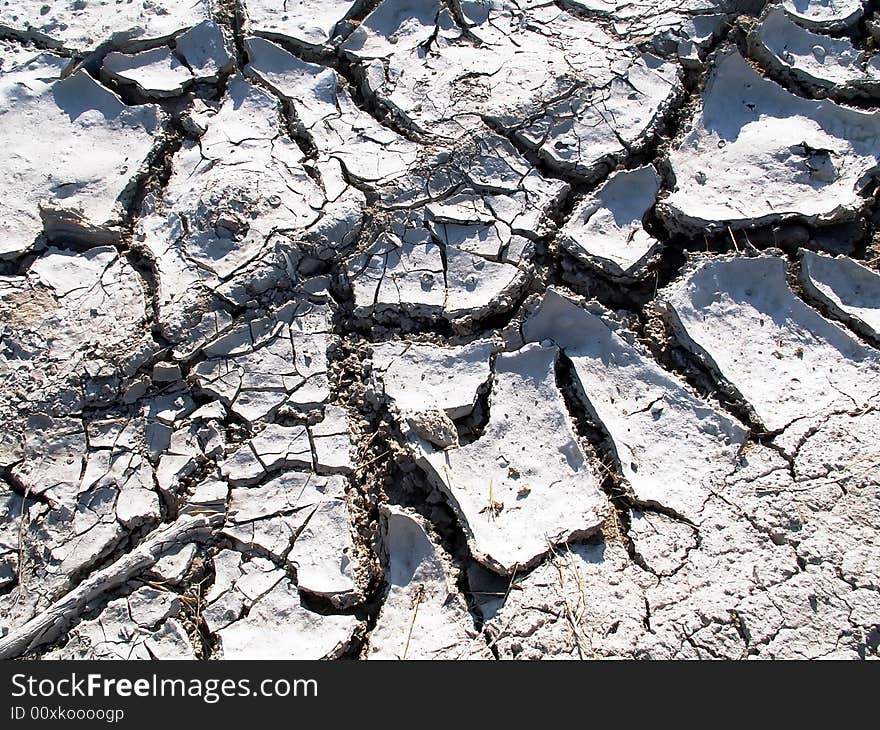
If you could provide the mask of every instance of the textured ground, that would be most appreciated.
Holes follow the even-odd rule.
[[[655,0],[357,0],[9,1],[0,10],[0,472],[0,657],[97,658],[877,658],[880,638],[880,227],[876,196],[880,150],[880,16],[857,0]]]

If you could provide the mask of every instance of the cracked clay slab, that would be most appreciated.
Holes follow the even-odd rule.
[[[500,354],[495,362],[489,421],[482,435],[470,444],[442,451],[426,450],[417,462],[448,499],[457,514],[475,558],[492,570],[505,574],[534,564],[555,545],[594,532],[606,516],[606,500],[599,487],[600,479],[596,465],[581,448],[556,383],[555,370],[558,348],[532,344],[515,353]]]
[[[202,311],[206,296],[271,248],[274,242],[290,245],[284,233],[299,232],[319,219],[326,196],[303,167],[304,153],[280,126],[279,101],[237,75],[231,79],[219,109],[206,123],[207,129],[198,141],[186,140],[174,158],[172,175],[162,194],[139,220],[134,237],[153,262],[159,289],[159,320],[171,340],[180,341]]]
[[[876,345],[880,344],[880,276],[877,272],[846,256],[831,257],[805,250],[801,254],[800,281],[808,298],[827,308],[828,312]]]
[[[363,0],[308,0],[292,4],[284,3],[280,9],[276,0],[244,0],[245,27],[249,33],[269,38],[275,38],[305,47],[320,47],[334,40],[342,30],[346,19],[359,11],[364,4]]]
[[[860,192],[876,169],[880,146],[880,114],[798,97],[759,75],[735,50],[727,50],[717,56],[699,107],[688,132],[669,156],[675,185],[670,194],[659,206],[660,215],[671,229],[691,234],[761,225],[793,219],[819,225],[853,219],[864,204]]]
[[[591,311],[551,288],[533,314],[524,321],[522,328],[526,341],[553,341],[571,362],[574,377],[580,387],[578,392],[598,425],[608,433],[626,486],[639,502],[669,509],[692,518],[699,514],[703,504],[725,475],[733,469],[737,453],[746,441],[747,431],[733,419],[690,392],[684,384],[662,369],[633,343],[633,337],[625,331],[616,332],[597,306]]]
[[[613,173],[597,192],[579,204],[562,230],[561,246],[575,258],[598,270],[611,278],[629,281],[644,275],[651,262],[656,259],[661,245],[644,227],[644,219],[653,207],[660,189],[660,177],[652,165]]]
[[[491,341],[479,341],[458,347],[447,347],[431,344],[396,342],[382,343],[372,348],[374,385],[402,411],[423,411],[440,410],[453,420],[467,415],[473,410],[478,391],[490,378],[490,360],[494,347]]]
[[[789,78],[816,91],[825,90],[830,97],[837,99],[860,97],[876,98],[880,93],[880,58],[856,48],[848,38],[835,38],[808,30],[795,23],[780,6],[770,6],[750,35],[750,54],[762,61],[777,79]]]
[[[84,69],[60,79],[70,60],[49,54],[42,54],[0,76],[0,143],[8,152],[16,173],[4,176],[0,185],[0,206],[5,211],[0,226],[0,258],[14,257],[31,250],[44,227],[51,236],[54,228],[64,222],[76,224],[65,234],[79,233],[79,237],[94,241],[95,234],[118,240],[128,190],[152,152],[166,119],[156,105],[126,106],[118,96],[94,80]]]
[[[464,598],[455,585],[450,558],[432,539],[424,520],[410,511],[395,507],[383,507],[381,513],[381,542],[388,585],[388,592],[366,649],[368,659],[491,659],[492,655],[484,641],[478,634]]]
[[[211,0],[189,0],[185,3],[174,0],[131,0],[127,2],[109,2],[98,0],[64,0],[48,3],[43,0],[17,0],[0,8],[0,29],[32,37],[50,46],[82,51],[90,51],[105,43],[118,47],[143,46],[174,36],[211,16]]]
[[[691,269],[660,296],[677,339],[733,389],[760,426],[769,431],[780,431],[796,420],[838,410],[860,409],[874,402],[880,393],[880,355],[797,298],[787,285],[784,259],[766,255],[755,257],[723,257],[698,260]]]
[[[336,658],[342,653],[360,624],[354,615],[323,615],[313,612],[303,605],[299,593],[290,581],[282,577],[275,586],[254,601],[246,616],[217,631],[225,659],[273,660],[312,660]]]
[[[863,0],[783,0],[782,7],[789,16],[804,27],[823,32],[847,30],[863,17],[865,10]]]

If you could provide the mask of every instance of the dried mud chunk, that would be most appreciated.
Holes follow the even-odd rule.
[[[359,60],[386,56],[399,49],[411,49],[418,46],[432,35],[438,15],[443,7],[439,0],[390,0],[382,3],[362,21],[341,48],[345,54]]]
[[[192,28],[175,39],[175,48],[178,54],[192,71],[195,78],[201,81],[212,82],[218,80],[221,74],[231,69],[234,63],[232,46],[221,27],[212,20],[206,20]]]
[[[30,250],[44,229],[40,206],[48,202],[50,218],[69,211],[86,235],[94,231],[108,231],[120,226],[128,188],[148,158],[164,123],[164,116],[158,107],[151,105],[128,107],[112,92],[102,86],[82,69],[59,81],[70,60],[43,53],[0,77],[0,143],[7,151],[14,174],[5,175],[0,183],[0,206],[5,211],[0,226],[0,258],[14,257]]]
[[[477,633],[463,597],[456,588],[450,558],[431,538],[423,520],[411,512],[395,507],[381,507],[381,549],[389,588],[365,652],[367,659],[491,659],[492,655],[483,639]]]
[[[880,347],[880,274],[845,256],[831,257],[807,251],[801,251],[800,281],[808,298],[826,307],[833,316],[845,323]]]
[[[252,605],[247,616],[218,631],[224,659],[276,660],[295,659],[312,660],[337,658],[346,649],[359,625],[358,619],[350,615],[323,615],[315,613],[302,605],[299,594],[293,584],[283,579]]]
[[[660,188],[660,177],[651,165],[614,173],[595,194],[577,206],[562,231],[561,245],[574,257],[614,279],[631,280],[644,275],[648,266],[656,259],[661,243],[645,230],[643,221],[654,205]]]
[[[551,341],[560,347],[572,366],[572,374],[579,386],[578,393],[594,420],[609,436],[626,489],[641,503],[659,505],[696,520],[704,503],[722,477],[733,469],[737,453],[746,441],[748,433],[740,424],[690,392],[684,383],[663,370],[646,354],[633,344],[634,337],[625,331],[616,332],[609,324],[608,313],[595,306],[589,311],[550,288],[535,312],[525,320],[522,329],[527,341]]]
[[[383,394],[396,411],[400,424],[441,449],[459,443],[454,420],[468,416],[473,411],[479,392],[491,378],[490,359],[497,344],[491,341],[478,341],[459,347],[445,347],[438,345],[395,341],[377,345],[372,348],[372,385],[374,392]]]
[[[185,542],[204,539],[216,525],[216,520],[198,516],[182,516],[173,522],[164,524],[146,535],[134,548],[110,561],[106,566],[90,572],[81,570],[84,566],[70,570],[53,571],[51,567],[39,572],[39,580],[30,579],[28,589],[0,596],[0,614],[4,621],[11,620],[12,627],[0,638],[0,658],[11,658],[28,652],[41,645],[54,640],[89,607],[99,606],[105,595],[121,588],[153,566],[171,546]],[[64,523],[56,518],[57,511],[51,511],[34,526],[41,541],[47,543],[52,539],[52,528]],[[97,511],[80,522],[96,524]],[[81,577],[79,581],[73,585],[72,577]]]
[[[292,236],[319,220],[326,195],[303,167],[304,156],[297,144],[282,132],[278,100],[236,75],[229,82],[219,110],[207,121],[207,130],[198,141],[186,140],[174,159],[171,177],[161,194],[138,221],[134,236],[152,260],[158,283],[158,318],[164,334],[175,343],[185,341],[192,326],[211,309],[206,304],[220,287],[255,261],[270,257],[276,246],[290,246],[288,234]]]
[[[346,479],[339,475],[324,477],[308,472],[289,471],[259,486],[232,488],[227,519],[222,532],[243,550],[271,556],[274,560],[288,564],[296,571],[298,588],[302,591],[324,597],[336,606],[344,607],[364,598],[361,589],[365,570],[361,552],[355,546],[345,493]]]
[[[86,434],[81,421],[72,418],[54,419],[39,415],[33,415],[27,419],[22,452],[23,459],[12,467],[12,476],[30,492],[36,495],[46,494],[52,500],[69,506],[76,501],[88,451]]]
[[[594,180],[623,160],[647,146],[681,91],[676,65],[646,54],[634,61],[625,74],[612,80],[608,87],[598,90],[584,89],[548,107],[545,113],[517,132],[517,137],[525,144],[537,150],[538,154],[553,167],[589,181]]]
[[[783,0],[782,7],[794,20],[805,27],[825,32],[832,31],[842,31],[852,26],[860,20],[865,12],[863,0]]]
[[[268,474],[283,467],[312,467],[312,452],[306,427],[298,425],[289,427],[276,424],[270,424],[258,434],[244,444],[224,462],[220,466],[221,473],[229,482],[233,486],[256,484]]]
[[[158,48],[131,55],[115,52],[109,54],[105,57],[101,71],[103,78],[133,85],[144,95],[157,98],[179,96],[193,81],[193,73],[166,47]]]
[[[440,318],[452,321],[468,317],[479,318],[510,307],[527,282],[529,264],[494,260],[492,256],[473,254],[461,247],[447,245],[435,236],[429,223],[430,211],[415,213],[395,213],[389,231],[382,233],[364,253],[348,260],[345,272],[353,290],[356,315],[364,317],[371,316],[380,320],[398,319],[403,315],[427,319]]]
[[[676,187],[657,208],[667,225],[674,230],[697,235],[705,231],[765,225],[782,220],[798,219],[815,224],[827,224],[853,219],[864,203],[859,193],[876,169],[880,146],[880,114],[839,106],[827,101],[815,101],[796,96],[761,76],[733,49],[718,56],[690,130],[669,157]]]
[[[156,564],[149,574],[160,580],[175,586],[181,582],[192,565],[197,552],[197,547],[193,542],[171,548]]]
[[[62,0],[49,3],[44,0],[16,0],[13,8],[5,7],[0,18],[0,29],[31,35],[45,43],[83,51],[95,49],[105,42],[117,48],[136,44],[142,46],[171,37],[211,16],[211,0],[197,0],[182,3],[177,0],[132,0],[123,3],[94,0]]]
[[[347,412],[343,408],[333,405],[328,405],[325,409],[323,420],[309,427],[315,458],[315,470],[321,473],[350,473],[354,465],[352,457],[354,446],[350,433]]]
[[[0,590],[8,587],[18,579],[20,554],[19,549],[19,530],[22,519],[27,519],[30,509],[34,504],[33,500],[25,499],[8,488],[5,483],[0,482],[0,528]]]
[[[658,48],[668,50],[671,43],[681,56],[686,56],[690,50],[687,45],[705,45],[719,31],[718,26],[727,19],[742,13],[756,12],[762,3],[752,0],[713,0],[710,4],[699,0],[662,0],[658,2],[649,0],[564,0],[563,5],[593,16],[599,16],[613,23],[615,33],[637,42],[649,36]]]
[[[272,420],[279,411],[307,412],[320,408],[329,397],[329,385],[327,381],[327,351],[334,339],[330,334],[332,312],[328,306],[302,301],[288,303],[263,318],[239,325],[202,347],[207,358],[196,364],[192,371],[198,392],[218,398],[236,414],[252,425]]]
[[[416,162],[422,150],[420,146],[406,139],[356,106],[350,94],[334,71],[323,66],[303,61],[267,40],[259,38],[249,38],[245,41],[250,61],[245,71],[266,83],[290,103],[302,133],[308,136],[323,159],[337,159],[349,175],[362,182],[373,185],[386,184],[404,175]]]
[[[518,580],[515,590],[511,590],[505,604],[488,623],[486,629],[501,658],[535,659],[540,658],[596,658],[606,656],[636,656],[647,651],[650,642],[645,640],[647,609],[638,574],[620,545],[577,545],[560,549],[526,577]]]
[[[180,600],[174,593],[142,587],[127,597],[110,601],[97,618],[81,622],[70,632],[68,640],[64,647],[47,655],[51,659],[128,660],[177,659],[195,659],[195,651],[184,629],[177,619],[181,606]]]
[[[417,463],[447,496],[458,515],[474,556],[488,567],[504,574],[534,564],[555,545],[597,530],[606,513],[606,500],[599,487],[600,479],[595,465],[582,451],[554,379],[557,348],[529,345],[517,353],[499,355],[496,359],[488,425],[480,438],[468,445],[439,452],[425,451]]]
[[[422,26],[400,25],[407,37],[396,43],[387,30],[370,29],[355,33],[346,45],[349,53],[365,60],[364,83],[367,93],[377,98],[409,127],[425,134],[453,140],[485,132],[481,119],[487,118],[511,131],[543,114],[547,106],[581,87],[603,88],[630,63],[634,54],[625,43],[610,37],[598,23],[578,18],[556,7],[533,5],[527,8],[509,2],[486,3],[467,2],[459,4],[466,29],[461,28],[446,9],[439,12],[435,26],[429,17]],[[364,54],[349,46],[364,37],[367,50]],[[429,45],[423,42],[424,33],[434,34]],[[432,6],[430,2],[421,5],[427,10]]]
[[[281,9],[277,0],[246,0],[244,4],[246,21],[246,30],[251,33],[270,38],[275,38],[309,47],[321,46],[331,42],[338,36],[338,30],[347,18],[358,11],[365,3],[361,0],[304,0],[290,7],[285,3]]]
[[[750,36],[750,54],[761,60],[777,76],[792,79],[816,90],[826,90],[830,97],[845,99],[860,96],[877,97],[880,93],[880,59],[856,48],[848,38],[835,38],[812,32],[798,25],[778,6],[769,6]]]
[[[628,534],[639,557],[650,570],[659,576],[669,576],[678,571],[687,559],[688,553],[698,545],[698,537],[695,528],[685,522],[671,518],[663,514],[650,512],[643,512],[634,510],[631,515],[631,522]]]
[[[296,570],[297,584],[300,590],[328,598],[336,605],[342,606],[352,602],[359,597],[354,573],[357,561],[347,506],[344,499],[328,499],[318,504],[294,542],[286,558]]]
[[[758,423],[770,432],[784,429],[795,420],[843,409],[861,408],[875,401],[880,391],[880,355],[819,314],[794,295],[785,281],[785,261],[773,255],[753,258],[727,257],[700,260],[685,276],[662,293],[661,299],[678,341],[697,356],[737,393]]]

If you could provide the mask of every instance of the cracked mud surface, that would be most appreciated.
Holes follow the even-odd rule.
[[[880,214],[876,200],[880,147],[880,16],[871,2],[725,0],[622,4],[607,0],[401,0],[133,2],[16,0],[0,6],[0,142],[7,151],[0,206],[0,657],[139,659],[877,658],[880,641]]]

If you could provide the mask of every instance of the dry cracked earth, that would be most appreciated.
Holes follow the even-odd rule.
[[[880,627],[880,212],[876,198],[880,156],[880,4],[848,0],[560,0],[190,0],[5,0],[0,6],[0,507],[0,658],[378,658],[878,658]]]

